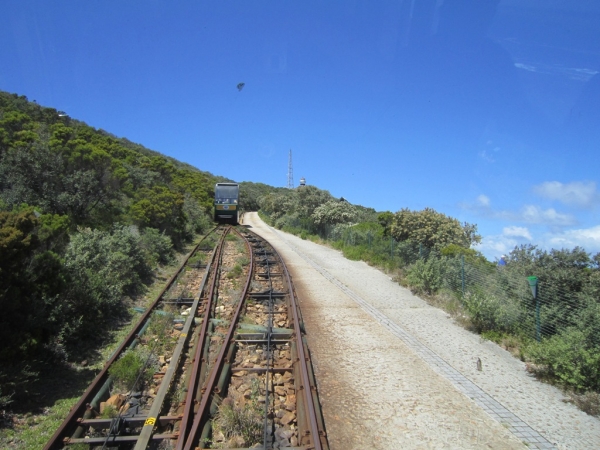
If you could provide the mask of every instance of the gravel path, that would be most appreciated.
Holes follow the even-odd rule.
[[[245,224],[265,238],[280,252],[294,278],[306,327],[331,449],[373,448],[466,449],[492,448],[497,449],[538,448],[583,449],[600,448],[600,421],[563,402],[564,397],[558,389],[538,382],[527,374],[524,364],[496,345],[456,325],[445,312],[433,307],[390,280],[388,276],[364,263],[346,260],[339,252],[273,229],[264,224],[255,213],[245,215]],[[479,357],[482,362],[482,370],[478,372],[476,362]]]

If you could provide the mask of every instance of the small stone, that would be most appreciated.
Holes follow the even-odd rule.
[[[294,421],[295,419],[295,414],[292,412],[288,412],[280,419],[282,424],[286,425]]]
[[[294,395],[288,395],[286,401],[285,405],[285,409],[289,411],[294,411],[296,408],[296,396]]]
[[[113,406],[117,409],[119,409],[123,404],[125,402],[126,396],[122,394],[115,394],[109,398],[106,402],[106,405],[110,405]]]
[[[275,432],[275,436],[277,440],[289,440],[294,434],[291,430],[283,428],[278,428]]]
[[[286,389],[281,386],[276,386],[275,389],[275,393],[280,396],[285,396],[287,393]]]
[[[284,440],[277,441],[279,448],[286,448],[290,447],[290,441],[287,439],[282,439]]]

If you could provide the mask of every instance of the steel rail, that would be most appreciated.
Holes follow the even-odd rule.
[[[191,311],[182,330],[167,370],[160,385],[159,389],[150,409],[147,414],[147,418],[137,440],[134,450],[142,450],[146,449],[152,437],[156,422],[159,414],[163,406],[164,400],[170,387],[172,379],[179,366],[181,356],[184,346],[189,338],[189,332],[194,321],[199,303],[212,265],[221,258],[224,240],[227,233],[223,233],[217,247],[213,252],[200,285],[198,293],[191,307]],[[207,308],[207,312],[210,308],[210,299]]]
[[[247,280],[239,302],[230,324],[227,334],[224,340],[205,387],[199,407],[194,417],[192,428],[187,436],[180,435],[179,441],[184,440],[183,450],[190,450],[195,447],[195,444],[199,437],[201,429],[200,427],[205,416],[212,403],[212,396],[217,381],[220,377],[220,371],[230,343],[233,343],[233,337],[242,308],[245,303],[245,299],[251,282],[254,269],[254,259],[252,256],[252,249],[246,237],[242,236],[235,228],[234,230],[245,242],[251,257]]]
[[[325,430],[319,430],[315,404],[312,393],[313,386],[311,384],[311,379],[309,375],[308,361],[309,357],[304,348],[302,336],[302,330],[300,326],[299,313],[299,308],[296,301],[293,287],[288,269],[280,255],[276,253],[282,267],[284,275],[287,280],[290,297],[291,308],[293,311],[294,329],[296,342],[296,349],[298,360],[300,364],[300,372],[301,382],[300,387],[303,392],[304,404],[308,415],[309,431],[312,442],[312,447],[316,450],[322,450],[323,446],[321,442],[321,437],[325,437]]]
[[[179,425],[179,436],[176,446],[176,450],[181,450],[190,425],[190,420],[194,413],[195,398],[198,388],[198,384],[200,383],[199,374],[202,361],[202,354],[204,350],[210,318],[212,310],[212,305],[215,288],[219,278],[218,275],[224,247],[225,238],[230,230],[229,226],[223,234],[219,243],[218,257],[216,259],[217,263],[214,268],[213,276],[211,281],[205,309],[204,319],[198,335],[198,341],[192,363],[191,374],[189,380],[182,419]]]
[[[302,448],[320,450],[329,448],[321,412],[318,406],[318,398],[316,390],[316,385],[312,368],[309,363],[310,359],[303,334],[303,326],[301,326],[301,312],[296,300],[291,277],[283,259],[274,248],[273,252],[281,266],[281,275],[286,279],[289,293],[288,304],[293,318],[294,326],[293,325],[292,359],[300,364],[294,364],[294,374],[298,373],[300,379],[297,388],[297,417],[299,428],[299,444]],[[311,442],[302,442],[308,438]],[[270,269],[268,262],[266,270]],[[308,417],[308,423],[304,422]]]
[[[139,332],[153,311],[160,302],[162,297],[171,287],[183,270],[191,257],[198,249],[200,245],[216,228],[216,227],[209,231],[198,243],[186,257],[179,268],[173,275],[151,305],[141,317],[136,325],[105,364],[103,368],[95,378],[83,394],[80,399],[71,409],[68,415],[43,448],[43,450],[55,450],[63,447],[63,439],[68,437],[79,425],[76,420],[77,417],[83,417],[89,403],[95,394],[97,389],[105,382],[108,377],[108,369],[137,336]]]

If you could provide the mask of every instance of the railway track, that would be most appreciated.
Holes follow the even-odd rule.
[[[218,226],[197,245],[149,308],[145,311],[134,329],[106,364],[44,448],[48,450],[67,448],[195,449],[200,448],[264,448],[329,449],[302,321],[291,279],[283,260],[266,241],[243,227]]]

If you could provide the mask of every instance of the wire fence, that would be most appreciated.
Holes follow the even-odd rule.
[[[361,259],[384,265],[391,269],[402,269],[407,284],[416,291],[431,294],[443,291],[454,295],[461,303],[469,314],[472,322],[479,331],[495,331],[515,334],[539,341],[573,327],[581,327],[586,318],[585,311],[598,305],[597,299],[585,293],[583,289],[575,290],[563,280],[546,277],[531,279],[539,274],[528,272],[517,264],[498,265],[477,257],[461,255],[443,255],[411,241],[398,242],[392,237],[383,237],[370,230],[358,231],[350,227],[343,229],[332,227],[323,233],[325,237],[337,243],[347,256],[353,259]]]

